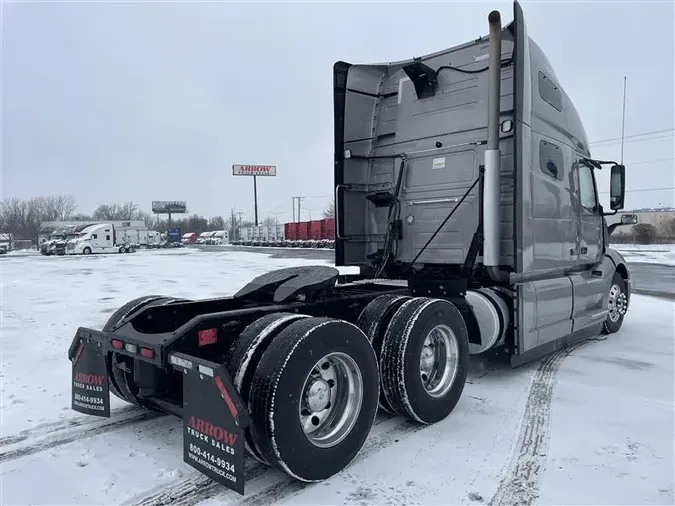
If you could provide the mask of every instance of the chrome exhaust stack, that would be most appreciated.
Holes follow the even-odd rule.
[[[487,148],[485,152],[484,165],[485,169],[483,191],[483,233],[484,237],[483,252],[483,263],[487,268],[492,279],[496,281],[508,281],[508,273],[499,269],[501,255],[500,246],[501,199],[500,192],[501,153],[499,147],[501,76],[501,52],[502,47],[501,34],[502,29],[500,12],[495,10],[488,15],[489,27],[489,39],[490,43],[488,75],[489,82],[488,97]]]

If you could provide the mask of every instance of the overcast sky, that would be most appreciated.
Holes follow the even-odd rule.
[[[317,218],[332,195],[332,64],[337,60],[361,63],[400,60],[453,46],[486,34],[488,11],[498,7],[505,25],[513,19],[511,2],[417,3],[107,3],[6,3],[2,4],[2,196],[28,197],[64,193],[76,196],[79,212],[91,212],[98,204],[134,201],[149,211],[151,200],[187,200],[189,211],[209,216],[230,214],[231,207],[253,218],[252,178],[231,176],[232,163],[276,164],[279,176],[258,180],[260,218],[276,212],[280,221],[291,220],[291,196],[305,195],[303,218]],[[675,206],[674,135],[674,19],[673,2],[523,2],[529,32],[547,54],[561,82],[581,114],[590,142],[620,138],[623,76],[628,76],[625,159],[628,175],[627,207]],[[593,145],[595,158],[619,158],[620,143],[616,140]],[[601,190],[608,190],[607,181],[600,179]],[[631,191],[665,187],[662,191]]]

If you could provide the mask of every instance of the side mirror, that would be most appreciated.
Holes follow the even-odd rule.
[[[638,218],[636,214],[623,214],[621,217],[621,224],[624,225],[630,225],[637,224],[638,222]]]
[[[610,184],[610,208],[613,210],[618,210],[623,209],[625,196],[625,166],[621,165],[615,165],[611,167]]]

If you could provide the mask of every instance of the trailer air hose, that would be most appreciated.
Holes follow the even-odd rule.
[[[398,241],[394,239],[396,225],[400,217],[401,204],[400,201],[400,194],[405,171],[406,167],[407,155],[403,153],[399,155],[401,160],[392,202],[390,205],[387,223],[387,228],[381,263],[375,272],[372,278],[377,278],[381,276],[389,262],[394,248],[394,259],[398,252]]]

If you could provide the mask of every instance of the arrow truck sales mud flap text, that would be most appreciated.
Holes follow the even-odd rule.
[[[104,356],[96,347],[85,347],[81,342],[72,361],[72,409],[81,413],[104,417],[110,417],[110,407],[109,384]]]
[[[222,371],[215,370],[213,376],[194,373],[186,374],[183,379],[183,438],[184,462],[193,467],[224,486],[241,494],[244,494],[244,439],[243,430],[239,426],[234,413],[229,408],[219,388],[223,386],[223,382],[219,375]]]

